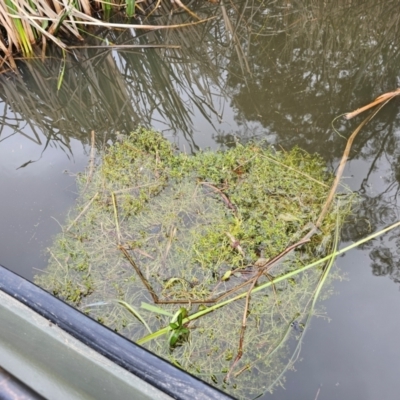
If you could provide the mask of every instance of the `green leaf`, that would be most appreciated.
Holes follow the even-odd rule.
[[[173,316],[171,320],[171,322],[174,322],[179,321],[180,316],[182,316],[181,319],[181,325],[184,317],[185,319],[188,314],[187,311],[184,307],[181,307]]]
[[[181,307],[180,310],[182,317],[182,318],[186,318],[188,314],[187,309],[183,307]]]
[[[142,302],[140,307],[146,310],[157,314],[164,315],[169,317],[173,317],[173,314],[161,308],[154,305],[148,303]]]
[[[232,271],[230,270],[228,271],[226,271],[221,280],[224,281],[228,280],[230,277],[232,273]]]
[[[179,331],[174,331],[171,335],[169,341],[170,346],[173,347],[175,346],[179,338]]]
[[[126,15],[130,18],[134,16],[135,8],[135,0],[126,0],[126,4],[127,8],[126,9]]]

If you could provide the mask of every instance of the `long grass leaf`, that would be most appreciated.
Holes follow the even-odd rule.
[[[137,318],[146,328],[149,332],[151,335],[152,333],[152,332],[145,320],[143,318],[138,311],[137,311],[130,305],[124,301],[120,300],[116,301],[121,305],[123,306]]]
[[[135,8],[135,0],[126,0],[126,6],[127,4],[126,13],[127,17],[131,18],[132,17],[134,16]]]
[[[154,313],[167,316],[172,318],[173,316],[173,314],[161,308],[154,305],[148,303],[142,302],[141,304],[141,308]]]

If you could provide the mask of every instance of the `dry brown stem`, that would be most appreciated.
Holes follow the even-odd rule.
[[[94,200],[95,200],[99,193],[97,192],[87,204],[80,213],[68,227],[66,230],[67,233],[72,227],[81,217],[88,209]]]
[[[394,91],[385,93],[378,97],[372,102],[352,112],[346,114],[345,117],[348,120],[358,115],[363,112],[380,104],[384,102],[389,101],[400,94],[400,88],[399,88]]]

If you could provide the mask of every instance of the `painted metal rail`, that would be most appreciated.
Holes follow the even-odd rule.
[[[100,324],[37,286],[0,265],[0,382],[7,383],[0,386],[0,398],[15,398],[9,395],[21,393],[16,398],[69,400],[74,399],[116,399],[120,400],[133,399],[166,400],[170,399],[211,400],[227,400],[232,398],[171,364]]]

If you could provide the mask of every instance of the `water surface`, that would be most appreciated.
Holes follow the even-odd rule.
[[[31,279],[35,270],[46,267],[46,250],[64,217],[76,198],[73,174],[84,169],[88,158],[91,131],[95,131],[97,148],[115,141],[118,134],[128,132],[140,124],[157,128],[189,154],[205,147],[222,148],[253,138],[264,139],[278,148],[289,149],[296,145],[308,151],[321,153],[329,168],[336,168],[348,137],[362,119],[333,121],[337,116],[366,104],[382,93],[396,89],[399,85],[399,22],[397,1],[366,1],[356,5],[350,1],[317,2],[295,1],[279,4],[272,2],[245,2],[215,5],[204,3],[195,11],[203,17],[217,15],[217,19],[202,25],[181,30],[144,33],[99,31],[97,36],[124,43],[154,43],[179,44],[181,49],[141,50],[122,52],[91,49],[77,50],[69,55],[63,85],[57,92],[57,78],[61,63],[57,49],[49,49],[49,60],[20,64],[20,76],[1,75],[0,183],[1,187],[0,231],[0,263]],[[267,399],[397,399],[400,359],[396,337],[400,330],[399,295],[399,231],[393,231],[338,259],[337,264],[350,280],[335,284],[337,293],[324,303],[331,322],[315,318],[304,338],[302,361],[296,364],[297,372],[288,372],[285,387],[263,397]],[[343,246],[398,220],[399,216],[398,192],[400,179],[399,102],[397,98],[389,104],[364,128],[355,141],[343,180],[362,200],[343,231]],[[175,16],[176,22],[185,22],[186,15]]]

